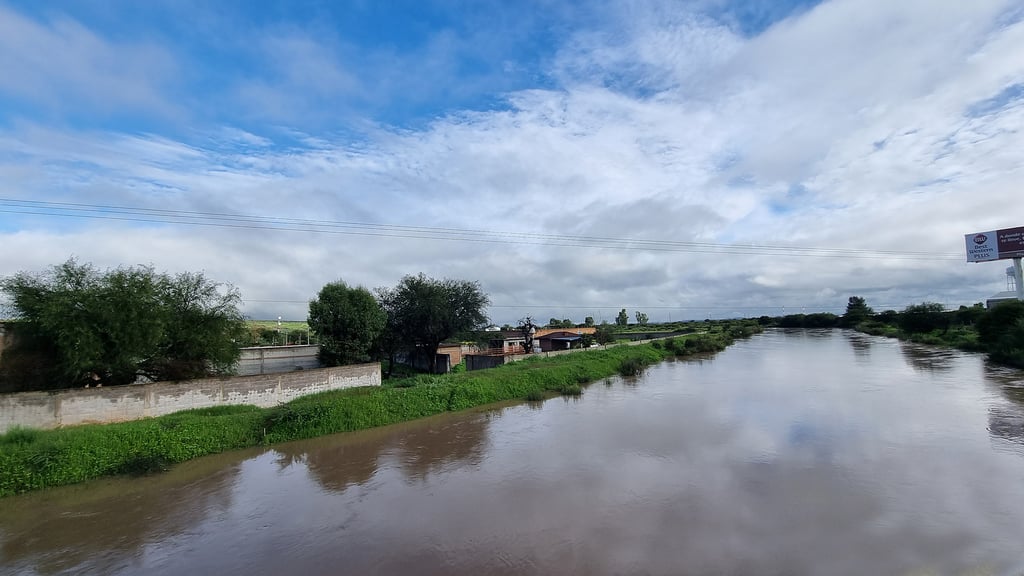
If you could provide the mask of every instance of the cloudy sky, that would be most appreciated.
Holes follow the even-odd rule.
[[[966,264],[963,234],[1024,225],[1024,7],[1019,0],[643,1],[299,1],[197,0],[0,2],[0,275],[43,270],[72,256],[103,268],[145,263],[167,272],[197,270],[240,289],[250,317],[304,319],[308,302],[324,283],[338,279],[369,287],[394,285],[405,273],[476,280],[492,298],[491,319],[513,323],[522,316],[612,319],[619,308],[640,309],[656,320],[843,310],[849,295],[862,295],[878,310],[929,300],[956,307],[1005,289],[1005,262]]]

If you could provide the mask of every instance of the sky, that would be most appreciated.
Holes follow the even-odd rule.
[[[619,309],[643,311],[654,321],[843,311],[849,296],[862,296],[879,311],[931,300],[955,308],[1006,290],[1006,261],[967,264],[963,234],[1024,225],[1024,6],[1017,0],[852,0],[440,1],[70,0],[46,2],[0,0],[0,276],[43,271],[72,257],[100,268],[145,264],[169,273],[196,271],[238,289],[250,318],[305,319],[309,300],[328,282],[393,287],[406,274],[477,281],[490,297],[492,322],[514,324],[522,317],[613,320]]]

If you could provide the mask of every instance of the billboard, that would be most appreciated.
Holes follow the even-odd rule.
[[[979,262],[1003,259],[1024,257],[1024,227],[1017,227],[1008,229],[975,233],[965,235],[967,262]]]

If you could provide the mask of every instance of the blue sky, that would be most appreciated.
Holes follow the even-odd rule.
[[[1005,286],[1001,264],[967,266],[959,256],[964,232],[1024,225],[1022,213],[1008,210],[1019,194],[1024,106],[1024,10],[1013,0],[887,2],[882,0],[774,1],[526,2],[0,2],[0,205],[0,275],[44,268],[72,256],[104,266],[144,263],[172,271],[197,269],[240,288],[253,317],[299,317],[320,285],[338,278],[366,286],[392,285],[407,272],[475,279],[493,296],[495,321],[513,322],[523,315],[612,318],[619,307],[648,309],[655,319],[842,309],[848,295],[860,294],[878,307],[898,307],[928,299],[956,305],[978,301]],[[199,226],[185,213],[253,215],[259,222]],[[97,213],[97,206],[126,207],[132,214]],[[78,203],[76,211],[25,202]],[[827,249],[815,253],[766,246]]]

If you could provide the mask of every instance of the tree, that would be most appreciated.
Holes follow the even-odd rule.
[[[615,321],[616,325],[623,326],[628,326],[629,316],[624,307],[618,314]]]
[[[868,307],[864,298],[856,296],[851,296],[848,300],[845,314],[842,316],[840,324],[844,327],[853,327],[869,319],[875,312],[869,307]]]
[[[587,316],[584,320],[584,324],[586,327],[590,327],[594,326],[595,322],[593,317],[591,316]]]
[[[370,291],[363,287],[351,287],[341,280],[323,286],[315,300],[310,301],[308,321],[311,330],[318,335],[320,342],[319,360],[328,367],[369,361],[374,345],[385,327],[387,318],[383,309]]]
[[[979,335],[979,340],[984,343],[991,359],[1000,362],[1024,368],[1024,302],[1014,300],[1001,303],[990,310],[977,322],[977,328]]]
[[[4,379],[9,381],[8,389],[49,389],[96,384],[131,384],[141,377],[153,380],[177,380],[231,372],[237,360],[245,323],[238,309],[241,297],[235,289],[209,281],[201,274],[186,273],[173,276],[157,273],[150,267],[124,267],[103,272],[72,259],[41,274],[21,273],[2,280],[0,287],[10,298],[17,313],[18,344],[4,355]],[[10,382],[23,377],[24,382]]]
[[[1013,300],[997,304],[976,322],[979,340],[990,348],[996,346],[1008,335],[1019,329],[1024,323],[1024,302]]]
[[[535,331],[537,327],[533,321],[531,316],[527,316],[520,320],[517,329],[524,338],[524,352],[528,354],[533,352]]]
[[[648,322],[648,315],[639,311],[636,311],[636,319],[638,324],[642,326],[646,326]]]
[[[875,315],[875,320],[884,324],[895,326],[898,322],[899,316],[899,312],[889,309],[891,310],[885,310]]]
[[[899,328],[909,334],[930,332],[939,329],[946,330],[949,325],[949,318],[945,313],[943,304],[926,302],[909,306],[899,315]]]
[[[412,351],[425,354],[427,363],[432,374],[436,368],[436,351],[443,341],[458,334],[481,328],[487,324],[486,308],[490,301],[477,282],[446,279],[437,281],[422,274],[405,276],[393,290],[395,318],[396,326],[406,344],[412,346]]]
[[[239,356],[239,346],[244,336],[245,322],[238,308],[240,296],[236,290],[230,288],[222,295],[220,285],[205,278],[202,274],[186,272],[172,277],[163,277],[160,286],[162,302],[168,313],[164,327],[164,336],[159,353],[150,366],[143,366],[143,371],[149,371],[149,377],[154,380],[181,380],[198,378],[211,374],[227,374],[232,372]]]
[[[602,344],[608,344],[615,341],[615,336],[608,324],[602,324],[596,331],[594,336],[597,343]]]
[[[983,303],[979,302],[970,307],[961,305],[955,314],[955,316],[957,323],[967,326],[974,326],[987,312]]]

